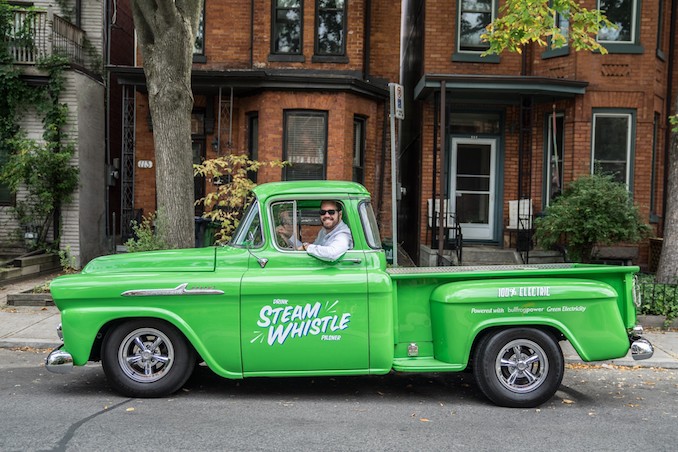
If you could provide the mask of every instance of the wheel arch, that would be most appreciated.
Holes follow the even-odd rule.
[[[487,325],[483,328],[479,329],[476,333],[469,348],[468,363],[468,368],[471,368],[473,363],[473,357],[479,345],[487,336],[497,332],[512,329],[529,328],[542,331],[550,335],[555,342],[559,342],[567,339],[566,335],[555,325],[551,324],[537,323],[521,323],[519,324]]]

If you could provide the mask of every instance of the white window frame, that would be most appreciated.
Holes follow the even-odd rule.
[[[633,113],[629,112],[599,111],[593,113],[592,124],[591,158],[591,164],[590,168],[591,174],[594,174],[596,167],[596,152],[595,148],[596,138],[596,123],[598,118],[603,117],[623,117],[627,118],[626,144],[625,167],[625,182],[627,187],[631,187],[632,152],[634,144],[633,141],[633,135],[634,121],[635,117]]]

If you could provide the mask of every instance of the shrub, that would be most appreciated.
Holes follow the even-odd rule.
[[[635,243],[650,235],[650,227],[642,222],[637,208],[633,204],[625,184],[615,181],[613,176],[608,174],[595,174],[582,177],[572,182],[560,197],[553,201],[543,217],[535,219],[536,238],[543,247],[550,248],[558,244],[564,244],[571,260],[590,263],[594,246],[603,246],[621,242]]]
[[[226,154],[213,159],[209,159],[198,165],[194,165],[195,176],[203,176],[212,179],[217,187],[215,191],[209,193],[203,198],[197,201],[196,204],[203,204],[205,209],[204,218],[221,225],[216,234],[217,243],[225,243],[229,241],[239,222],[242,214],[251,201],[251,191],[256,185],[249,177],[263,166],[282,168],[288,163],[276,160],[268,162],[262,162],[250,159],[244,154]]]
[[[140,224],[135,220],[132,221],[132,227],[135,238],[128,239],[125,245],[130,253],[136,252],[160,250],[168,248],[167,244],[157,232],[155,225],[156,221],[161,221],[162,215],[156,213],[143,217]]]

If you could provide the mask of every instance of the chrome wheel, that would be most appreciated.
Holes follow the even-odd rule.
[[[117,356],[120,369],[131,379],[140,383],[151,383],[162,379],[171,369],[174,363],[175,355],[173,344],[163,332],[153,328],[140,328],[131,332],[121,341]]]
[[[556,338],[547,331],[526,327],[519,327],[489,331],[480,338],[473,354],[473,369],[478,386],[488,399],[501,406],[526,408],[538,406],[551,398],[556,392],[562,381],[564,370],[564,361],[561,349]]]
[[[533,391],[541,385],[548,374],[549,366],[547,355],[539,345],[532,341],[525,339],[517,339],[505,345],[497,356],[495,363],[495,372],[499,381],[503,386],[511,391],[518,393],[527,393]]]

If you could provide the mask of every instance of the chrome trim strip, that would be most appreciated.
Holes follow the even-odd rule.
[[[199,287],[191,289],[187,289],[188,283],[184,283],[172,289],[145,289],[129,290],[122,293],[121,296],[160,296],[195,295],[220,295],[224,294],[224,291],[206,287],[205,288]]]

